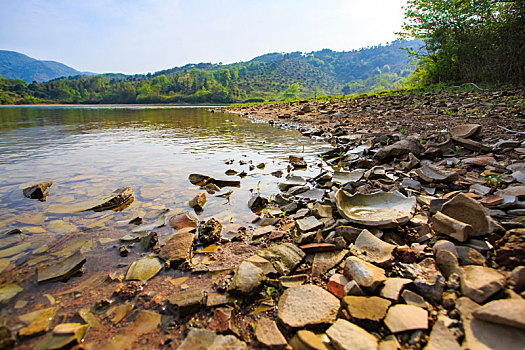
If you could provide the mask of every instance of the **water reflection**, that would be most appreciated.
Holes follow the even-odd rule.
[[[80,229],[90,226],[89,214],[77,214],[66,217],[58,216],[51,209],[57,205],[62,205],[85,199],[126,186],[134,187],[136,201],[122,213],[113,213],[111,220],[116,221],[135,215],[145,215],[159,209],[188,210],[187,202],[200,190],[187,181],[188,174],[197,172],[221,178],[227,178],[224,172],[231,168],[248,173],[231,197],[231,205],[221,198],[210,196],[200,219],[215,216],[227,223],[247,224],[253,217],[246,205],[252,190],[268,195],[277,192],[276,178],[270,175],[272,171],[286,169],[286,157],[291,154],[304,156],[312,164],[320,146],[292,130],[282,130],[227,114],[209,112],[204,108],[178,108],[162,106],[48,106],[44,107],[0,107],[0,230],[23,227],[27,230],[39,231],[32,226],[43,227],[45,232],[54,232],[73,227]],[[22,195],[22,187],[43,181],[54,181],[48,200],[43,203],[29,200]],[[240,165],[239,160],[255,164],[266,163],[264,170],[259,169],[249,170],[249,164]],[[320,170],[311,168],[296,174],[313,174]],[[233,164],[226,164],[225,160],[234,160]],[[40,220],[30,220],[40,215]],[[56,220],[66,221],[57,225]]]

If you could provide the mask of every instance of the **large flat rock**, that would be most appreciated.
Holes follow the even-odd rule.
[[[378,350],[378,343],[375,337],[360,327],[347,321],[342,319],[338,319],[326,332],[326,334],[330,340],[331,344],[335,349],[342,350],[352,349],[353,350]]]
[[[329,292],[315,285],[301,285],[303,286],[293,287],[286,290],[279,299],[278,308],[278,317],[281,322],[290,327],[295,328],[312,325],[332,323],[336,320],[336,316],[340,306],[339,300]]]

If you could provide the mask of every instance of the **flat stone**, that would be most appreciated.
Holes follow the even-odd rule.
[[[126,276],[126,280],[138,280],[144,282],[154,277],[164,266],[163,262],[159,258],[154,258],[146,257],[133,262],[127,272]]]
[[[208,350],[247,350],[248,348],[247,344],[232,335],[218,335],[214,332],[204,329],[192,328],[184,340],[178,348],[178,350],[195,350],[199,349]]]
[[[171,311],[177,313],[182,317],[198,312],[203,304],[205,294],[199,287],[179,292],[167,298],[167,304]]]
[[[230,304],[234,304],[235,298],[225,293],[209,293],[207,294],[206,303],[206,307],[210,308],[213,307],[221,306]]]
[[[94,200],[94,202],[88,202],[91,204],[87,204],[88,208],[81,211],[86,211],[91,210],[96,212],[118,208],[124,204],[132,198],[133,194],[133,189],[130,187],[122,187],[107,195]]]
[[[472,313],[481,306],[465,296],[458,299],[456,307],[460,315],[465,335],[465,339],[463,345],[463,349],[498,350],[523,350],[523,344],[525,344],[525,331],[517,328],[491,322],[487,322],[473,317]]]
[[[229,307],[224,307],[222,308],[216,308],[214,311],[210,321],[208,323],[206,329],[216,332],[221,333],[225,333],[229,332],[234,334],[237,329],[232,317],[233,313],[233,308]]]
[[[468,224],[472,226],[472,237],[475,237],[487,234],[492,232],[493,226],[487,209],[483,207],[480,203],[462,193],[460,193],[444,204],[441,210],[442,213],[459,221]]]
[[[385,163],[396,157],[411,153],[416,156],[422,153],[424,149],[417,139],[409,137],[409,138],[396,142],[388,146],[381,149],[372,157],[382,163]]]
[[[269,261],[258,255],[254,255],[243,261],[246,261],[252,264],[261,269],[265,275],[266,275],[273,274],[271,273],[277,274],[277,270],[273,267],[273,264]]]
[[[415,172],[419,178],[426,182],[430,183],[434,182],[441,183],[452,182],[456,181],[459,177],[458,173],[454,171],[447,171],[434,166],[433,165],[425,164],[420,168],[416,169]]]
[[[284,291],[279,300],[278,307],[278,317],[281,322],[290,327],[294,328],[320,324],[332,323],[336,320],[336,316],[340,306],[339,300],[329,292],[315,285],[303,285],[296,287],[290,288]]]
[[[342,225],[336,227],[336,235],[344,238],[347,243],[347,244],[354,243],[357,238],[361,232],[363,230],[352,226],[346,226]]]
[[[404,290],[401,295],[401,297],[405,302],[406,304],[416,306],[424,309],[428,308],[428,305],[424,298],[417,294],[409,290]]]
[[[325,194],[325,190],[316,188],[314,189],[310,189],[308,190],[295,195],[297,198],[309,200],[314,201],[322,201],[323,198]]]
[[[28,322],[29,324],[18,331],[19,337],[27,337],[36,336],[47,332],[50,328],[55,316],[58,307],[52,307],[40,310],[39,310],[20,316],[19,319],[24,322]]]
[[[275,322],[267,317],[263,316],[259,320],[256,325],[255,336],[260,343],[268,347],[273,348],[286,348],[288,344],[286,340],[280,331]]]
[[[319,203],[315,203],[312,210],[312,214],[318,218],[331,218],[333,217],[332,208],[330,205],[324,205]]]
[[[374,290],[386,280],[386,278],[384,270],[375,266],[356,257],[351,256],[347,259],[345,264],[344,271],[345,276],[356,281],[357,284],[361,287],[368,288]]]
[[[325,273],[332,268],[341,262],[347,254],[349,250],[342,249],[344,250],[340,250],[331,252],[326,252],[316,253],[313,260],[312,265],[312,275],[317,277]]]
[[[55,264],[43,266],[39,266],[37,269],[37,282],[39,283],[48,282],[67,279],[72,275],[78,272],[82,267],[86,261],[86,259],[80,251],[76,251],[76,252],[66,258]]]
[[[484,265],[486,261],[485,257],[478,250],[471,247],[465,246],[458,246],[457,249],[459,261],[461,265]]]
[[[488,195],[492,189],[489,187],[478,184],[474,184],[470,186],[470,192],[484,196]]]
[[[338,319],[326,332],[326,333],[335,349],[342,350],[350,349],[363,350],[378,350],[378,342],[375,337],[363,329],[343,319]]]
[[[380,341],[378,350],[397,350],[401,349],[401,346],[394,335],[392,334],[389,335],[385,337]]]
[[[380,266],[385,266],[389,264],[393,261],[392,253],[395,247],[396,246],[383,241],[375,236],[368,230],[364,229],[357,238],[353,246],[351,247],[350,252],[354,255],[368,262],[376,264]]]
[[[387,278],[381,291],[380,294],[383,297],[394,301],[398,301],[400,293],[406,285],[412,283],[412,279],[400,278],[394,277],[396,278]]]
[[[478,309],[474,310],[473,315],[476,319],[508,326],[525,329],[525,299],[505,299],[503,300],[496,300],[488,303]]]
[[[182,263],[189,259],[194,240],[195,240],[195,234],[188,232],[183,231],[174,234],[168,238],[164,245],[160,247],[159,257],[169,263],[171,267],[175,268]]]
[[[188,230],[195,229],[198,225],[198,220],[191,212],[187,211],[185,212],[179,213],[172,216],[168,219],[168,224],[173,228],[179,230]]]
[[[310,216],[305,218],[297,220],[296,223],[297,227],[299,231],[304,233],[316,230],[323,227],[324,223],[313,216]]]
[[[75,347],[77,345],[81,344],[89,325],[85,324],[74,323],[58,324],[53,330],[53,332],[43,339],[35,348],[35,350],[59,349],[63,349]]]
[[[249,295],[257,291],[261,284],[265,278],[265,275],[263,270],[251,263],[244,260],[236,269],[228,290],[229,293],[234,294]]]
[[[476,152],[491,152],[492,148],[489,146],[480,142],[464,138],[457,137],[453,138],[454,143],[469,150]]]
[[[279,284],[283,289],[288,288],[296,287],[302,285],[307,281],[308,275],[304,274],[299,274],[301,275],[297,275],[283,276],[279,277]]]
[[[461,346],[459,345],[451,331],[446,327],[443,321],[438,318],[437,322],[434,325],[430,334],[429,340],[424,350],[460,350]]]
[[[334,251],[338,248],[335,244],[327,243],[308,243],[310,244],[305,244],[300,246],[300,249],[304,251],[306,253],[329,252]]]
[[[525,196],[525,185],[521,185],[517,186],[512,186],[508,187],[505,189],[497,191],[495,194],[500,195],[505,195],[510,196],[521,197]]]
[[[461,290],[463,295],[470,298],[476,302],[481,303],[485,302],[489,298],[504,288],[506,281],[506,277],[496,270],[491,268],[480,266],[471,265],[463,267],[463,274],[461,274]]]
[[[441,212],[437,212],[432,218],[432,229],[436,232],[449,236],[461,242],[468,240],[473,234],[473,230],[472,226],[461,221],[455,219],[446,215]]]
[[[363,321],[376,323],[381,321],[385,316],[391,304],[389,300],[374,296],[369,297],[367,296],[345,296],[343,299],[343,304],[354,322],[359,323]]]
[[[283,243],[285,244],[276,245],[257,252],[256,254],[264,258],[272,263],[274,268],[279,274],[283,275],[287,275],[301,262],[305,255],[305,253],[295,245],[291,243]]]
[[[389,309],[384,322],[391,332],[396,333],[413,330],[424,329],[428,329],[428,312],[421,308],[410,305],[398,304],[393,306]]]
[[[117,335],[113,336],[102,348],[101,350],[126,349],[130,349],[134,348],[132,344],[144,334],[151,332],[157,329],[161,324],[162,315],[157,313],[143,310],[141,310],[131,322],[130,321],[126,327],[120,329]]]
[[[290,344],[294,350],[330,350],[326,346],[321,339],[321,337],[312,332],[308,330],[299,330],[294,336],[290,342]]]
[[[2,284],[4,285],[0,285],[0,303],[7,303],[19,293],[24,290],[21,287],[15,284]]]
[[[476,137],[480,133],[482,126],[478,124],[463,124],[451,128],[450,131],[452,137],[458,138],[465,138]]]

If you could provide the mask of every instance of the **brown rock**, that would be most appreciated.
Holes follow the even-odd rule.
[[[329,280],[327,287],[327,290],[340,299],[342,299],[345,295],[345,289],[346,283],[347,285],[349,281],[344,275],[338,274],[334,274]]]
[[[326,332],[326,333],[335,349],[340,350],[352,349],[361,350],[378,350],[378,343],[375,337],[363,329],[354,324],[342,319],[338,319]]]
[[[441,210],[442,213],[461,222],[471,225],[473,230],[471,235],[474,237],[484,235],[492,232],[493,228],[487,209],[483,207],[480,203],[462,193],[460,193],[444,204]]]
[[[471,265],[463,267],[461,277],[461,290],[463,295],[470,298],[478,303],[482,303],[499,291],[502,290],[506,283],[505,276],[496,270],[491,268],[480,266]]]
[[[174,234],[166,241],[165,245],[161,247],[159,257],[164,260],[169,262],[171,267],[175,268],[182,263],[189,259],[192,246],[195,239],[195,235],[190,232],[180,232]]]
[[[364,296],[345,296],[343,299],[343,304],[351,317],[355,323],[365,322],[365,324],[371,322],[380,322],[384,318],[391,303],[389,300],[374,296],[370,297]]]
[[[441,212],[437,212],[432,218],[432,229],[436,232],[449,236],[461,242],[466,241],[473,233],[473,229],[471,225],[465,223],[455,219],[446,215]]]
[[[428,312],[421,308],[411,305],[397,304],[389,309],[384,322],[391,332],[396,333],[412,330],[423,329],[428,329]]]
[[[258,341],[269,348],[282,349],[286,348],[288,344],[286,340],[280,331],[275,322],[267,317],[263,316],[259,320],[256,325],[255,335]]]
[[[362,260],[356,257],[351,256],[347,259],[345,264],[344,271],[345,276],[356,281],[357,284],[361,287],[369,288],[373,290],[383,283],[386,279],[384,270]]]
[[[525,329],[525,300],[521,299],[506,299],[502,300],[498,300],[490,302],[477,309],[473,312],[473,316],[478,319],[485,321],[518,328]]]
[[[525,260],[525,229],[514,229],[506,232],[502,239],[496,242],[495,246],[496,248],[496,261],[502,266],[512,269],[517,266],[522,265]]]

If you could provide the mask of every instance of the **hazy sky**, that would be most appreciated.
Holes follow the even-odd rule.
[[[298,51],[309,52],[327,48],[338,51],[346,51],[366,46],[389,42],[396,39],[394,32],[399,31],[403,18],[402,6],[406,4],[406,0],[141,0],[0,0],[0,49],[17,51],[38,59],[55,60],[82,71],[103,72],[146,73],[181,65],[200,62],[229,63],[249,59],[265,53]]]

